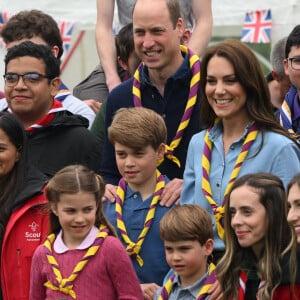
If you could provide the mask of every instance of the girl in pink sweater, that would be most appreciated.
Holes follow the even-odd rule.
[[[35,251],[32,262],[30,282],[30,300],[51,299],[110,299],[143,299],[139,283],[131,262],[128,255],[120,242],[115,236],[115,232],[103,215],[101,201],[104,191],[104,184],[101,177],[85,167],[78,165],[64,167],[50,180],[46,188],[46,193],[50,206],[50,222],[51,232],[44,244],[39,246]]]

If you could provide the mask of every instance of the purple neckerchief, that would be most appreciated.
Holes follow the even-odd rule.
[[[295,121],[300,118],[300,109],[299,96],[297,91],[294,96],[293,103],[293,111],[292,120]],[[299,128],[299,126],[296,127]],[[299,125],[298,123],[297,125]]]

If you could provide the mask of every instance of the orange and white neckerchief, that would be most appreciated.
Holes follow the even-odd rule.
[[[243,270],[240,271],[239,282],[238,299],[236,300],[244,300],[245,298],[246,289],[247,279],[247,272]],[[266,282],[265,280],[261,280],[259,284],[258,291],[256,297],[256,299],[261,299],[260,295],[261,289],[265,286]]]
[[[125,198],[126,188],[126,181],[122,178],[119,183],[117,190],[116,203],[115,210],[116,208],[116,221],[118,230],[119,230],[124,241],[127,245],[126,250],[129,256],[135,257],[139,265],[139,266],[143,266],[143,260],[139,254],[140,251],[145,238],[152,224],[154,217],[157,204],[159,201],[162,193],[165,186],[165,179],[163,175],[156,169],[156,184],[155,189],[151,203],[144,223],[144,227],[139,236],[136,242],[133,242],[128,235],[125,223],[123,219],[123,206]]]
[[[76,265],[71,274],[68,278],[62,278],[58,263],[52,253],[52,245],[55,240],[56,236],[55,234],[50,234],[47,238],[44,244],[46,255],[48,262],[51,266],[56,278],[56,282],[47,281],[44,286],[50,289],[55,291],[59,291],[67,295],[69,295],[74,299],[76,299],[76,294],[73,288],[73,283],[79,274],[83,269],[92,257],[96,254],[103,243],[105,239],[108,235],[109,231],[108,227],[101,225],[98,233],[93,244],[88,248],[85,254],[82,258]]]
[[[224,194],[223,202],[221,206],[217,205],[213,198],[209,179],[211,159],[212,146],[212,142],[209,138],[209,133],[211,128],[206,131],[204,139],[204,148],[202,158],[202,190],[204,195],[211,206],[214,216],[216,223],[218,234],[222,240],[224,236],[224,230],[222,222],[224,215],[224,206],[228,195],[231,189],[233,184],[239,173],[241,168],[244,161],[247,156],[249,150],[256,138],[258,133],[258,129],[255,123],[253,123],[248,130],[247,135],[243,144],[240,152],[237,158]],[[216,125],[221,119],[217,118],[214,125]]]
[[[182,117],[178,128],[175,136],[172,141],[170,145],[165,145],[165,157],[177,164],[178,168],[181,165],[178,159],[174,154],[175,149],[179,146],[185,130],[187,128],[191,118],[193,110],[196,104],[197,96],[199,88],[200,76],[200,62],[199,57],[190,50],[186,46],[180,45],[180,48],[182,52],[189,56],[189,62],[190,68],[192,72],[192,77],[190,83],[190,88],[187,102],[185,110]],[[134,74],[132,91],[134,99],[134,106],[142,106],[142,100],[140,86],[140,73],[143,67],[143,63],[141,63],[137,69]],[[163,161],[163,159],[159,161],[160,165]]]

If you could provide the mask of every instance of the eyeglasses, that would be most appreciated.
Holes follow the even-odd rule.
[[[5,82],[5,84],[9,87],[13,87],[18,84],[20,77],[22,77],[23,83],[27,85],[31,85],[38,84],[42,79],[47,78],[49,79],[49,77],[45,75],[40,74],[35,72],[31,72],[23,74],[11,73],[7,73],[4,75],[3,75]]]
[[[291,62],[291,65],[292,69],[296,70],[300,70],[300,57],[294,57],[290,58],[286,58],[288,59],[286,60]]]

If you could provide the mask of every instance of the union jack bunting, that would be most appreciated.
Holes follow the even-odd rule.
[[[241,40],[242,42],[251,43],[270,43],[271,36],[272,18],[270,9],[266,10],[259,10],[251,12],[247,12],[246,15],[242,31],[242,35]]]
[[[5,11],[1,12],[0,10],[0,31],[1,31],[3,26],[13,14],[13,13]],[[4,48],[5,46],[5,44],[2,38],[0,38],[0,48]]]
[[[58,20],[57,23],[59,28],[63,43],[64,53],[61,59],[63,60],[66,56],[70,49],[71,42],[71,38],[74,27],[75,24],[72,22],[60,20]]]

